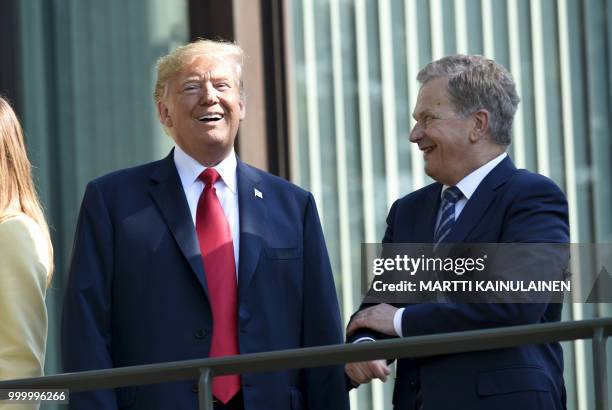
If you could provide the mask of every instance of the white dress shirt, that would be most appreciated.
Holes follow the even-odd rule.
[[[239,240],[240,236],[239,221],[239,212],[237,182],[237,159],[233,150],[226,158],[213,168],[219,173],[220,177],[214,185],[216,193],[228,222],[232,236],[236,271],[236,275],[238,275],[239,258]],[[200,196],[204,189],[205,184],[197,177],[207,168],[184,152],[180,147],[175,146],[174,153],[174,160],[182,185],[195,228],[197,206]]]
[[[507,156],[506,151],[480,167],[469,174],[457,183],[456,187],[462,192],[463,196],[455,205],[455,219],[456,221],[464,208],[467,202],[475,192],[477,188],[487,175]],[[402,338],[402,316],[405,308],[401,308],[396,311],[393,320],[394,328],[397,334]],[[444,185],[441,191],[441,196],[448,187],[450,186]]]

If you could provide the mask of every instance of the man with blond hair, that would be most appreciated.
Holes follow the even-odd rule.
[[[506,69],[495,62],[482,56],[453,55],[431,62],[420,71],[417,78],[421,85],[413,115],[416,121],[409,139],[423,152],[425,171],[435,182],[396,201],[389,212],[383,243],[412,243],[450,246],[461,243],[565,244],[569,242],[568,212],[566,197],[553,181],[541,175],[516,168],[506,151],[511,141],[512,123],[519,101],[514,82]],[[392,408],[399,410],[504,409],[564,409],[566,401],[563,374],[563,355],[560,343],[536,344],[503,349],[398,360]],[[560,321],[562,305],[553,303],[459,303],[441,298],[435,303],[417,303],[364,305],[352,318],[347,329],[349,341],[359,342],[381,338],[418,336],[505,326]],[[366,383],[375,378],[386,380],[390,372],[386,360],[346,364],[346,372],[355,384]],[[518,265],[528,263],[554,270],[565,265],[563,252],[550,256],[538,253],[530,258],[512,261]]]
[[[64,371],[77,371],[200,358],[225,356],[342,343],[341,322],[333,278],[313,195],[281,179],[242,163],[235,155],[234,144],[240,122],[246,113],[242,84],[242,50],[235,44],[201,39],[179,48],[158,61],[154,96],[160,122],[176,146],[165,159],[104,176],[88,183],[81,209],[65,299],[62,332]],[[279,410],[284,409],[347,409],[348,403],[342,366],[214,377],[212,386],[215,409]],[[71,394],[72,409],[196,409],[198,397],[195,380]]]

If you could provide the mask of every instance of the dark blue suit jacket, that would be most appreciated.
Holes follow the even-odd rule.
[[[62,328],[62,350],[64,370],[68,372],[208,357],[211,342],[212,320],[204,271],[194,227],[172,154],[163,160],[110,174],[93,181],[87,186],[78,222],[71,266],[65,297]],[[240,226],[240,247],[238,281],[239,305],[239,345],[241,354],[284,349],[342,343],[342,327],[331,269],[314,200],[311,194],[283,180],[238,161],[237,172]],[[348,400],[344,387],[345,380],[342,365],[324,368],[241,375],[245,407],[250,410],[321,409],[348,409]],[[73,394],[70,399],[72,409],[197,409],[197,397],[194,380]],[[263,199],[254,195],[254,188],[263,193]]]
[[[558,343],[431,357],[421,359],[402,359],[398,361],[393,401],[395,410],[414,410],[416,389],[420,383],[424,409],[483,409],[565,409],[565,392],[562,374],[563,370],[562,350]],[[556,185],[546,177],[523,170],[517,170],[508,156],[486,176],[466,205],[444,243],[569,243],[568,215],[566,198]],[[561,304],[487,304],[423,303],[406,305],[402,320],[402,329],[404,337],[505,326],[559,321],[561,317]],[[387,228],[383,242],[393,243],[431,243],[443,185],[435,182],[394,202],[387,219]]]

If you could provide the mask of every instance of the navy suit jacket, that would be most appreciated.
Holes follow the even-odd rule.
[[[495,350],[429,357],[421,359],[398,359],[393,401],[395,410],[414,410],[416,392],[419,385],[422,393],[424,409],[444,410],[449,409],[565,409],[565,392],[563,380],[563,357],[559,343],[552,343]],[[567,200],[551,179],[523,170],[517,170],[508,156],[486,176],[469,200],[444,243],[569,243]],[[498,304],[422,303],[406,305],[402,320],[403,337],[515,325],[559,321],[561,317],[561,304]],[[442,184],[434,183],[395,201],[389,213],[384,243],[432,243],[435,223],[441,199]],[[362,332],[351,339],[367,334]]]
[[[193,222],[171,153],[163,160],[106,175],[89,183],[82,203],[65,297],[62,326],[62,351],[64,371],[70,372],[208,357],[211,341],[212,319],[203,264]],[[240,246],[238,280],[239,345],[241,354],[331,344],[342,343],[342,327],[332,273],[314,200],[311,194],[283,180],[238,161],[237,172],[240,227]],[[242,387],[246,408],[250,410],[321,409],[348,409],[343,366],[329,367],[242,375]],[[87,410],[104,409],[197,409],[196,381],[184,381],[71,394],[71,408]],[[262,199],[255,195],[255,188],[262,193]]]

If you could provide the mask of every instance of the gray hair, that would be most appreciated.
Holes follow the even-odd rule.
[[[434,78],[443,77],[448,77],[448,90],[451,100],[455,106],[458,114],[466,116],[480,109],[486,109],[489,113],[489,130],[493,141],[500,145],[506,146],[510,144],[513,119],[520,99],[517,94],[516,87],[511,75],[504,67],[492,60],[479,55],[463,55],[459,54],[445,57],[430,63],[418,73],[417,80],[423,85]]]

